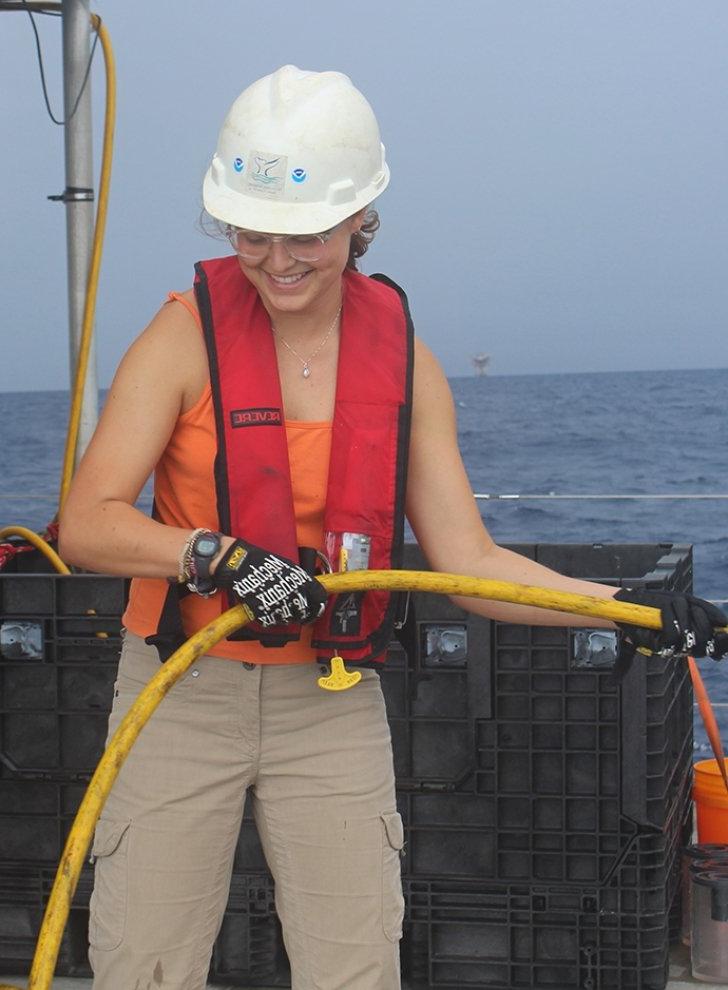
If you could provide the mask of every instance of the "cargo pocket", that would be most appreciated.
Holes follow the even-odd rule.
[[[402,889],[400,861],[401,853],[404,846],[404,832],[402,820],[399,813],[394,812],[380,815],[383,825],[382,902],[382,913],[384,933],[390,941],[395,942],[401,938],[404,912],[404,901]]]
[[[92,857],[95,862],[95,875],[94,888],[90,899],[89,942],[95,950],[108,951],[118,948],[122,941],[126,924],[128,877],[128,850],[130,821],[115,821],[101,818],[97,824],[92,850]]]

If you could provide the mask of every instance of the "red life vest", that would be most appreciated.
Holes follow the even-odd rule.
[[[384,276],[367,277],[347,269],[343,277],[343,302],[329,478],[324,518],[328,554],[337,556],[344,533],[369,537],[369,569],[401,567],[407,463],[412,400],[413,330],[405,293]],[[197,263],[195,289],[208,354],[218,445],[215,480],[221,531],[244,539],[293,560],[299,560],[281,390],[270,320],[255,288],[244,275],[235,256]],[[325,614],[315,624],[312,644],[327,661],[335,651],[352,662],[380,661],[392,637],[396,603],[385,591],[330,597]],[[246,627],[230,638],[255,638],[274,646],[300,637],[300,627],[287,627],[274,636]]]

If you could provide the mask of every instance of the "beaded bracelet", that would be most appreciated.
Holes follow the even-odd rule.
[[[199,535],[206,532],[210,532],[207,528],[202,527],[194,530],[188,538],[183,546],[179,559],[177,583],[184,584],[191,580],[193,576],[192,571],[192,550],[194,542]]]

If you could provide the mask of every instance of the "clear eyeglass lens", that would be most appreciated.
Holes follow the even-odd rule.
[[[312,262],[318,260],[322,255],[330,235],[328,231],[320,234],[302,235],[274,235],[234,228],[230,228],[228,234],[232,246],[239,255],[252,261],[259,261],[267,254],[273,242],[278,240],[282,241],[289,254],[296,260]]]

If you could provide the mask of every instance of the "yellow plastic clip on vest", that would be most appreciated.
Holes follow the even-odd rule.
[[[346,690],[352,687],[360,681],[362,677],[361,671],[350,671],[346,669],[344,661],[340,656],[334,655],[330,662],[330,673],[325,676],[319,677],[317,681],[318,685],[323,689],[331,691],[339,691]]]

